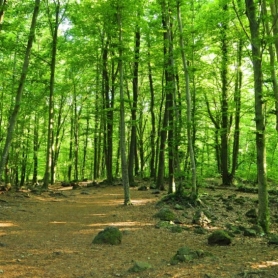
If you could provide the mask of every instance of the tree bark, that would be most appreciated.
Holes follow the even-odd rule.
[[[150,61],[150,50],[148,50],[148,74],[150,90],[150,94],[151,98],[150,103],[151,123],[151,130],[150,141],[151,149],[150,168],[150,177],[155,179],[156,177],[156,169],[155,165],[156,151],[155,145],[156,129],[156,123],[154,109],[155,104],[154,103],[154,87],[153,82],[152,69]],[[148,49],[150,49],[150,45],[148,41]]]
[[[135,37],[134,55],[133,72],[133,78],[132,82],[133,88],[133,96],[131,108],[131,131],[130,142],[129,157],[128,164],[129,182],[132,187],[135,183],[134,178],[134,164],[137,138],[136,137],[137,115],[137,105],[139,89],[138,86],[138,82],[139,77],[138,75],[139,69],[139,65],[140,43],[140,30],[139,26],[136,26]]]
[[[236,170],[238,166],[239,140],[240,138],[240,124],[241,102],[241,98],[242,76],[242,72],[241,68],[242,62],[242,56],[243,40],[240,38],[238,42],[237,57],[237,67],[236,72],[235,89],[234,93],[235,115],[235,121],[233,146],[232,167],[231,172],[230,174],[232,178],[235,176]]]
[[[255,0],[246,0],[246,11],[247,17],[249,21],[249,26],[251,35],[252,53],[252,57],[254,80],[255,102],[255,112],[256,134],[257,165],[258,187],[258,197],[259,201],[258,212],[258,223],[267,234],[269,231],[270,220],[268,202],[268,193],[266,165],[265,130],[264,101],[263,97],[262,74],[262,40],[260,34],[260,26],[261,18],[256,19],[259,13],[258,8],[258,4],[253,1]]]
[[[180,37],[179,35],[180,40],[180,44],[181,52],[183,67],[186,89],[186,96],[187,112],[186,116],[187,126],[187,136],[188,146],[190,157],[192,184],[192,197],[197,200],[197,175],[196,170],[195,155],[192,138],[192,128],[191,105],[190,80],[185,51],[183,35],[183,29],[181,16],[180,9],[180,0],[177,0],[177,15]]]
[[[124,93],[124,85],[123,58],[123,50],[122,27],[122,9],[121,4],[117,3],[117,10],[119,34],[119,47],[118,45],[119,51],[119,69],[120,85],[119,83],[120,89],[120,145],[121,163],[122,177],[124,192],[124,205],[130,205],[131,203],[129,185],[129,181],[128,166],[126,158],[126,149],[125,126],[125,116]]]
[[[43,188],[47,190],[51,174],[51,170],[53,158],[52,156],[53,152],[53,136],[54,114],[54,97],[55,75],[56,63],[57,45],[59,22],[60,3],[59,0],[55,3],[55,20],[54,27],[52,24],[50,11],[48,11],[48,15],[50,23],[50,27],[52,35],[52,51],[51,55],[50,74],[49,94],[48,113],[49,116],[48,123],[47,149],[46,160]]]
[[[222,57],[220,73],[221,77],[221,86],[222,84],[221,93],[221,129],[220,133],[221,141],[221,165],[222,185],[232,185],[232,178],[229,173],[229,146],[228,142],[229,128],[229,117],[228,113],[229,109],[228,100],[228,52],[227,29],[227,25],[224,19],[221,23],[221,28],[220,32],[221,40],[220,38],[221,44],[221,51]],[[225,3],[223,7],[223,13],[227,12],[228,7]]]
[[[28,70],[33,42],[34,41],[36,24],[40,6],[40,0],[36,0],[35,3],[32,19],[29,35],[26,50],[22,69],[18,87],[15,100],[15,104],[9,121],[6,139],[0,163],[0,179],[1,179],[8,155],[13,136],[15,126],[17,121],[17,117],[19,113],[20,109],[22,96],[25,82]]]
[[[276,51],[276,56],[278,61],[278,58],[278,24],[277,20],[278,15],[277,10],[277,0],[273,1],[270,2],[271,11],[272,17],[272,26],[269,26],[269,22],[267,20],[267,9],[266,0],[262,1],[263,8],[263,12],[266,19],[265,28],[266,28],[266,32],[269,37],[272,37],[272,39],[268,44],[268,49],[270,61],[270,65],[271,77],[273,89],[275,104],[276,127],[276,131],[278,131],[278,85],[277,76],[275,68],[276,68],[275,57],[275,51],[273,45],[273,40]],[[272,33],[274,34],[271,34],[271,28],[272,29]]]

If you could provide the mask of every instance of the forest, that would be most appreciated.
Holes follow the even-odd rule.
[[[122,179],[125,192],[125,205],[130,203],[129,187],[136,185],[136,178],[151,178],[158,190],[165,190],[169,193],[189,191],[193,199],[198,200],[198,190],[209,177],[220,177],[223,187],[247,183],[257,186],[259,203],[259,222],[265,231],[269,231],[268,189],[277,182],[278,106],[277,64],[278,60],[278,0],[197,0],[184,1],[180,0],[54,0],[14,1],[0,0],[0,58],[1,64],[0,87],[0,177],[3,185],[18,189],[27,184],[40,186],[45,189],[59,180],[65,182],[90,180],[97,182],[104,180],[111,184],[118,179]]]

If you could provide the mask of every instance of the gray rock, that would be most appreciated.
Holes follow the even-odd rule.
[[[194,224],[201,225],[199,226],[204,227],[210,224],[211,222],[211,221],[208,217],[205,212],[201,210],[197,210],[194,215],[193,218],[192,223]]]

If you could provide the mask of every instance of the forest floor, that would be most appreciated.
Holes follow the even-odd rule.
[[[181,220],[180,226],[184,227],[181,233],[174,233],[168,229],[154,227],[159,220],[153,217],[158,210],[157,201],[167,192],[154,195],[152,190],[140,191],[136,188],[131,188],[132,206],[123,206],[123,186],[112,186],[89,187],[83,186],[75,190],[59,187],[50,187],[50,191],[39,194],[35,194],[27,191],[17,192],[3,192],[0,196],[0,277],[40,277],[44,278],[75,277],[83,278],[92,277],[100,278],[115,277],[139,278],[152,277],[162,278],[167,277],[217,278],[222,277],[278,277],[278,249],[276,245],[268,245],[266,237],[247,237],[240,234],[232,238],[232,243],[228,246],[209,246],[207,239],[209,234],[216,229],[223,229],[227,223],[247,226],[251,225],[245,216],[245,212],[255,206],[256,194],[238,192],[233,188],[226,189],[219,187],[215,189],[202,189],[202,197],[206,199],[205,206],[215,217],[213,224],[208,227],[206,233],[198,235],[195,231],[196,225],[192,225],[192,218],[196,208],[190,207],[175,212]],[[117,226],[121,231],[125,231],[120,245],[112,245],[91,244],[94,237],[107,226]],[[213,255],[197,259],[191,262],[185,262],[174,265],[170,264],[171,259],[176,253],[179,247],[187,246],[195,251],[201,249]],[[153,267],[142,272],[134,273],[129,271],[136,261],[149,262]],[[278,202],[271,202],[272,219],[276,219]],[[233,202],[228,210],[223,200],[234,200],[241,198],[245,202]],[[277,232],[277,223],[271,223],[272,232]]]

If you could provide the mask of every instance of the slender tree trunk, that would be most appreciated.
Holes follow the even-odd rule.
[[[278,60],[278,41],[277,37],[278,33],[278,25],[277,21],[278,19],[277,6],[277,1],[271,1],[270,6],[273,20],[272,21],[272,26],[269,26],[266,1],[265,0],[261,2],[263,7],[263,12],[265,19],[265,30],[268,36],[268,37],[272,37],[272,39],[268,44],[268,48],[270,63],[271,78],[272,82],[274,96],[275,102],[276,127],[276,131],[278,131],[278,85],[277,76],[275,68],[276,68],[275,57],[275,52],[274,47],[275,45],[276,49],[276,55]],[[274,42],[274,46],[273,45],[273,40]],[[273,36],[272,34],[273,31]]]
[[[229,128],[229,117],[228,113],[229,109],[228,102],[228,52],[227,29],[227,25],[224,19],[221,25],[220,35],[221,37],[221,50],[222,56],[221,67],[220,72],[221,70],[221,86],[222,84],[221,93],[221,128],[220,132],[221,136],[221,163],[222,185],[231,185],[232,181],[229,172],[229,146],[228,142]],[[225,3],[223,7],[223,13],[227,12],[228,7]]]
[[[188,146],[190,157],[191,170],[192,182],[192,197],[197,200],[197,177],[196,170],[195,155],[192,138],[192,129],[191,104],[190,81],[189,77],[189,73],[187,65],[187,61],[185,53],[182,22],[180,10],[180,0],[177,0],[177,15],[179,28],[180,38],[180,44],[183,67],[186,89],[186,96],[187,112],[186,116],[187,124],[187,136]]]
[[[260,34],[260,24],[261,18],[257,18],[258,14],[260,14],[258,8],[258,4],[253,1],[255,0],[245,0],[246,6],[246,11],[247,17],[249,21],[249,25],[251,37],[252,51],[252,58],[254,77],[255,105],[256,140],[257,160],[258,191],[259,206],[258,217],[258,222],[265,232],[268,233],[270,224],[269,220],[268,193],[266,163],[265,128],[264,103],[263,95],[262,76],[262,40]]]
[[[154,105],[155,107],[154,100],[154,89],[152,71],[150,59],[150,51],[148,51],[148,74],[150,89],[150,94],[151,98],[150,103],[151,123],[151,128],[150,143],[151,149],[150,168],[150,177],[155,179],[156,177],[156,166],[155,168],[156,148],[155,140],[156,134],[156,122],[154,110]],[[150,45],[148,45],[149,50],[150,49]]]
[[[139,64],[140,42],[140,30],[139,26],[136,26],[135,37],[134,55],[133,72],[133,97],[131,109],[131,133],[130,142],[129,157],[128,164],[129,182],[132,187],[135,183],[134,178],[134,165],[136,146],[136,142],[137,110],[137,105],[139,89],[138,86],[138,80]]]
[[[38,160],[39,142],[39,120],[37,114],[35,114],[34,124],[33,137],[33,176],[32,181],[33,185],[37,185],[38,183]]]
[[[205,96],[205,100],[208,114],[215,128],[214,135],[214,143],[215,155],[217,163],[217,167],[218,173],[221,173],[221,168],[222,170],[221,163],[221,149],[220,151],[221,146],[219,140],[219,136],[220,124],[217,118],[214,117],[211,111],[210,105],[208,99],[206,95]]]
[[[157,178],[156,183],[156,187],[161,190],[165,190],[164,183],[165,157],[165,152],[167,137],[168,135],[169,159],[168,167],[169,173],[169,181],[168,186],[169,192],[173,191],[175,181],[174,180],[174,161],[173,142],[174,138],[173,131],[173,114],[169,112],[173,106],[173,93],[175,89],[174,86],[174,79],[173,56],[172,41],[169,10],[168,9],[166,1],[161,1],[162,17],[163,34],[164,52],[164,63],[165,83],[166,81],[165,88],[166,96],[163,120],[162,123],[162,127],[160,131],[160,140],[158,170]]]
[[[175,96],[175,78],[174,61],[173,38],[173,32],[172,30],[173,26],[171,16],[172,11],[169,9],[168,15],[169,33],[168,37],[169,41],[168,65],[165,72],[166,74],[165,78],[166,80],[166,102],[168,102],[168,107],[169,111],[168,118],[169,116],[168,123],[168,157],[169,155],[168,162],[169,181],[168,184],[168,193],[172,193],[176,191],[175,179],[176,157],[176,148],[177,144],[175,130],[175,125],[174,121],[177,120],[175,117],[174,94]]]
[[[112,61],[112,84],[111,89],[109,84],[108,63],[108,54],[109,40],[107,39],[103,48],[102,57],[102,73],[103,77],[102,81],[102,85],[104,104],[105,117],[104,118],[105,123],[104,142],[104,149],[105,157],[106,171],[107,181],[112,184],[113,180],[113,169],[112,165],[113,159],[113,118],[114,110],[113,112],[114,104],[114,94],[115,86],[114,82],[115,80],[114,65],[114,61]]]
[[[53,147],[53,136],[54,114],[54,95],[55,77],[56,61],[57,47],[57,43],[59,23],[60,1],[55,2],[56,9],[55,12],[55,22],[53,27],[51,21],[51,15],[49,10],[48,15],[51,27],[52,36],[52,51],[51,55],[50,74],[49,96],[48,111],[49,116],[48,123],[47,149],[45,170],[43,186],[44,189],[47,189],[51,175],[51,170],[53,158],[52,159]]]
[[[118,16],[119,38],[119,67],[120,85],[119,83],[120,89],[120,145],[121,161],[122,177],[124,192],[124,205],[130,205],[131,203],[129,186],[129,182],[128,165],[126,159],[126,148],[125,125],[125,116],[124,93],[124,79],[123,74],[124,76],[123,67],[123,50],[122,27],[122,15],[121,11],[122,7],[119,5],[122,5],[118,3],[117,9],[118,13],[117,16]]]
[[[61,142],[63,141],[64,133],[64,125],[66,118],[66,116],[63,117],[62,112],[63,114],[63,108],[65,103],[65,99],[64,96],[62,96],[60,102],[57,120],[56,127],[55,137],[53,139],[53,150],[52,155],[51,174],[51,184],[54,184],[56,179],[56,171],[60,150]]]
[[[74,148],[73,146],[74,164],[74,180],[77,181],[79,180],[79,171],[78,167],[79,163],[79,119],[77,109],[77,102],[76,104],[77,99],[75,97],[74,110],[74,125],[73,134],[74,138],[73,142]]]
[[[17,121],[17,117],[19,113],[20,109],[22,96],[25,82],[29,65],[31,51],[35,35],[35,31],[40,4],[40,0],[36,0],[35,3],[33,14],[28,41],[25,54],[21,75],[19,82],[19,84],[16,95],[15,104],[9,121],[6,139],[0,163],[0,180],[2,175],[5,166],[13,136],[15,126]]]
[[[233,145],[232,167],[230,175],[233,177],[235,176],[237,165],[238,167],[239,140],[240,138],[240,122],[241,102],[241,98],[242,76],[242,72],[241,68],[242,62],[242,56],[243,40],[240,38],[238,42],[237,59],[236,79],[235,82],[234,100],[235,108],[235,127]]]
[[[94,181],[96,181],[99,177],[99,166],[98,166],[100,162],[99,159],[99,155],[101,148],[100,144],[99,143],[99,123],[100,119],[99,114],[100,113],[99,106],[100,105],[99,100],[99,94],[97,93],[95,95],[95,107],[94,112],[95,110],[94,117],[94,136],[93,140],[94,152],[93,160],[92,175],[91,175]],[[99,59],[96,64],[96,86],[95,88],[96,92],[100,91],[99,90],[99,83],[100,77],[99,79],[100,71]]]
[[[69,159],[68,171],[67,175],[68,181],[71,181],[72,177],[72,173],[73,157],[73,149],[74,131],[74,127],[73,110],[73,104],[71,110],[70,128],[70,135],[69,152],[69,156],[68,161]]]

